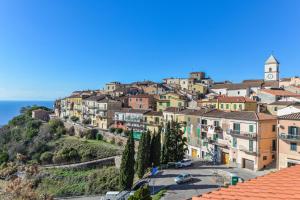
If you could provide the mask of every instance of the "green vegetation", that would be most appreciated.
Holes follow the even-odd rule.
[[[80,121],[78,120],[80,119],[76,116],[72,116],[70,119],[74,122]]]
[[[81,170],[59,169],[53,169],[45,170],[46,176],[42,180],[37,189],[38,193],[47,193],[52,195],[56,197],[70,196],[98,194],[104,194],[108,191],[118,191],[119,174],[119,170],[113,167],[109,167],[107,168],[97,169]]]
[[[93,160],[122,154],[118,146],[112,145],[100,140],[102,136],[97,136],[98,132],[96,129],[92,129],[85,132],[84,135],[86,139],[79,139],[75,137],[68,136],[65,134],[74,135],[74,127],[66,130],[62,121],[58,119],[53,119],[46,123],[32,118],[31,116],[32,110],[42,108],[44,107],[27,107],[22,109],[22,114],[12,119],[7,125],[0,129],[0,164],[10,161],[20,161],[24,163],[63,164]]]
[[[150,146],[151,136],[149,131],[147,132],[142,134],[139,145],[138,149],[137,160],[136,162],[137,166],[136,165],[137,172],[136,172],[139,178],[143,178],[144,175],[147,168],[151,166],[149,166],[150,154]]]
[[[173,122],[173,120],[170,124],[170,122],[167,123],[166,132],[164,138],[164,142],[162,150],[161,159],[161,163],[165,164],[169,162],[176,162],[182,160],[184,157],[185,151],[187,150],[186,139],[183,135],[182,131],[180,129],[180,124],[177,122]]]
[[[164,196],[167,191],[166,189],[163,189],[161,190],[152,197],[152,200],[159,200]]]
[[[161,149],[161,130],[160,128],[157,134],[154,130],[154,132],[151,140],[150,159],[150,160],[153,166],[158,166],[160,165]]]
[[[134,145],[135,145],[133,136],[133,132],[132,130],[127,141],[127,143],[123,152],[120,170],[120,176],[119,180],[120,185],[120,189],[125,190],[130,190],[133,184],[134,176],[134,168],[135,162],[134,153],[135,155]]]
[[[150,194],[149,186],[147,185],[146,185],[142,187],[135,192],[134,195],[131,196],[127,199],[130,200],[152,200],[152,198]]]

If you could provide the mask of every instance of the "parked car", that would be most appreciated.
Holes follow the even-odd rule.
[[[168,162],[167,164],[167,168],[175,168],[176,167],[176,163],[174,162]]]
[[[133,191],[135,191],[139,189],[145,185],[148,184],[148,181],[144,180],[140,180],[142,181],[139,181],[135,184],[134,185],[132,188]]]
[[[117,197],[120,192],[118,191],[108,191],[106,194],[104,199],[107,200],[113,200],[117,199]]]
[[[183,160],[176,163],[175,166],[177,168],[187,167],[192,165],[192,160],[188,159],[183,159]]]
[[[191,174],[184,173],[179,175],[173,180],[178,184],[185,183],[193,180],[193,176],[192,178]]]

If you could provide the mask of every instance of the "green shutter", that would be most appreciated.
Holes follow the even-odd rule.
[[[249,125],[249,132],[253,132],[254,130],[254,129],[253,125]]]

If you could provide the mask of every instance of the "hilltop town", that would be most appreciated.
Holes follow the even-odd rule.
[[[149,81],[135,82],[128,84],[123,84],[119,82],[111,82],[106,84],[103,90],[74,91],[70,96],[57,100],[55,106],[55,113],[57,117],[95,128],[105,131],[117,130],[121,133],[129,130],[133,130],[134,139],[139,140],[142,133],[148,130],[152,133],[162,127],[169,121],[176,121],[184,125],[182,129],[187,140],[188,151],[186,151],[187,156],[197,159],[210,160],[236,167],[245,168],[256,171],[266,168],[272,164],[279,169],[300,163],[300,156],[296,153],[299,149],[299,114],[294,114],[300,112],[300,78],[296,77],[286,78],[281,78],[279,72],[280,62],[272,55],[264,62],[264,79],[252,80],[245,80],[240,83],[233,83],[229,81],[217,82],[206,76],[205,72],[191,72],[187,78],[166,78],[160,83]]]

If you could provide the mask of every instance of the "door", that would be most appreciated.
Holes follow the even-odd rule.
[[[229,163],[229,154],[224,152],[222,152],[222,163],[228,165]]]
[[[192,158],[197,158],[197,150],[192,148]]]
[[[244,168],[252,170],[254,170],[254,161],[246,159],[243,159],[244,163]]]

